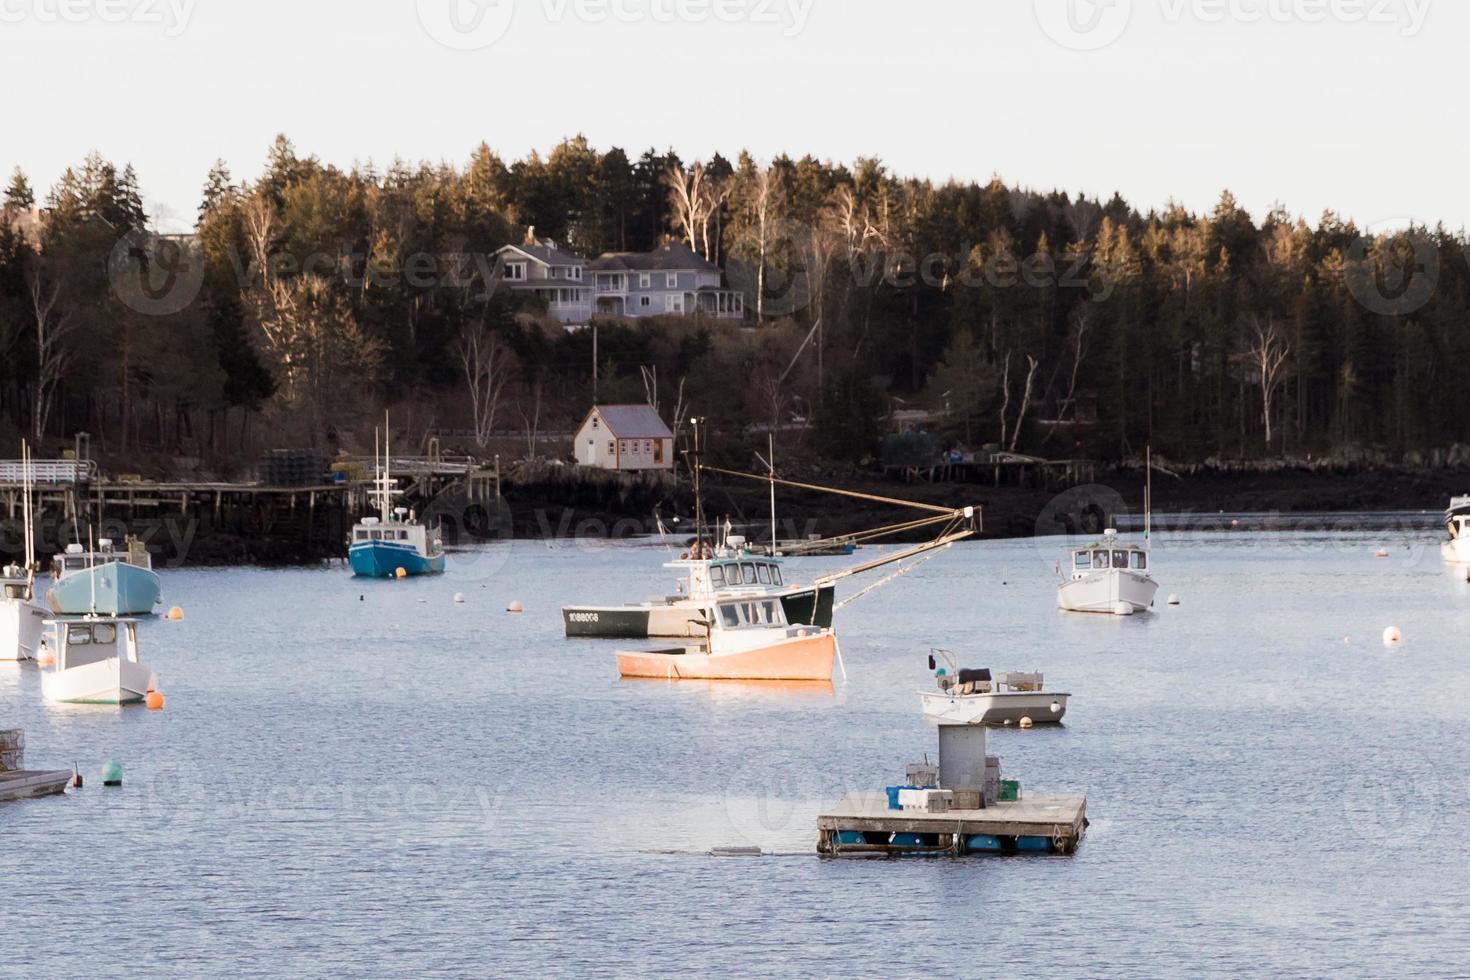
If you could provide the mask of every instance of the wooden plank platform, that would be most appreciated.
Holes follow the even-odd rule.
[[[908,854],[1025,853],[1072,854],[1080,843],[1086,826],[1086,796],[1031,796],[1015,802],[1001,802],[984,809],[930,813],[889,809],[886,793],[880,791],[851,794],[817,818],[819,855],[836,857],[887,856]],[[968,845],[971,837],[998,838],[1002,846],[998,852],[992,847],[973,848]],[[904,835],[904,839],[894,843],[892,835]],[[1041,839],[1051,846],[1039,850]],[[861,834],[862,843],[851,839]]]
[[[63,794],[73,775],[70,771],[39,771],[19,770],[15,771],[0,772],[0,802],[10,801],[42,796]]]

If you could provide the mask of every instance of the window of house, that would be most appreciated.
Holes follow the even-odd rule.
[[[616,452],[615,441],[609,440],[607,445],[607,449],[610,454]]]
[[[507,263],[505,267],[505,278],[508,280],[520,281],[525,279],[525,263],[519,262]]]
[[[671,289],[678,288],[678,274],[675,272],[668,272],[665,276],[665,280],[666,288]]]
[[[645,308],[651,307],[651,297],[645,295],[640,297],[640,307]]]
[[[573,280],[579,281],[582,279],[583,269],[580,267],[573,267],[571,270]]]
[[[680,305],[680,297],[673,295],[667,295],[664,297],[665,303],[665,312],[674,312],[678,310]]]
[[[591,425],[594,429],[599,427],[599,419],[595,415],[591,421]]]
[[[647,272],[639,273],[639,284],[640,288],[645,289],[651,288],[652,274]]]

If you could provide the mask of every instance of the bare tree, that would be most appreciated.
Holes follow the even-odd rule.
[[[538,379],[531,384],[532,410],[529,416],[523,403],[517,405],[523,421],[528,445],[528,459],[534,460],[537,456],[536,446],[539,434],[539,421],[541,409],[542,387],[541,381]]]
[[[778,172],[767,166],[756,169],[754,180],[744,194],[745,220],[742,247],[754,260],[756,267],[756,285],[755,294],[757,324],[763,319],[765,311],[766,277],[772,250],[776,244],[777,224],[785,203],[785,188]]]
[[[672,164],[662,178],[670,193],[669,200],[673,209],[676,223],[690,249],[698,251],[709,261],[712,256],[710,229],[711,219],[718,211],[729,192],[728,184],[710,177],[702,164],[697,162],[687,171],[677,164]]]
[[[1087,336],[1090,325],[1091,312],[1083,305],[1073,317],[1074,326],[1072,334],[1073,358],[1066,394],[1058,404],[1057,422],[1065,422],[1069,411],[1075,422],[1077,417],[1075,401],[1079,372],[1087,351]],[[1050,440],[1058,429],[1052,428],[1047,433],[1043,442]]]
[[[71,359],[65,340],[70,331],[70,323],[65,313],[57,313],[56,308],[62,284],[57,282],[47,291],[39,262],[35,262],[28,269],[28,289],[35,321],[37,362],[37,372],[33,392],[33,434],[37,443],[43,441],[54,401],[55,391],[66,371]]]
[[[470,393],[476,444],[483,451],[493,434],[495,420],[502,392],[509,379],[510,372],[508,368],[509,352],[495,333],[486,329],[483,314],[479,320],[467,324],[460,337],[458,350]]]
[[[1010,441],[1009,451],[1015,452],[1021,434],[1025,416],[1032,397],[1034,381],[1039,365],[1037,359],[1027,354],[1028,369],[1024,389]]]
[[[1267,447],[1273,444],[1272,402],[1273,397],[1285,380],[1285,366],[1291,352],[1273,317],[1268,315],[1264,320],[1259,317],[1252,317],[1252,335],[1253,345],[1245,354],[1263,394],[1263,417]]]

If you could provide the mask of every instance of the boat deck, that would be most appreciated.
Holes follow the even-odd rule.
[[[930,854],[1009,853],[1070,854],[1077,850],[1086,828],[1086,796],[1035,796],[1012,802],[1001,802],[983,809],[932,813],[889,809],[886,792],[851,793],[816,819],[819,833],[818,854],[834,857],[861,857]]]
[[[20,770],[16,771],[0,772],[0,802],[10,801],[63,793],[70,782],[73,774],[69,771],[42,771]]]

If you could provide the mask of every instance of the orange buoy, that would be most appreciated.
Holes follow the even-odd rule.
[[[178,606],[173,606],[168,610],[167,617],[169,621],[181,621],[184,617],[183,610]]]
[[[398,567],[395,572],[395,574],[398,579],[402,579],[407,577],[406,569],[402,567]]]
[[[1383,637],[1384,646],[1391,647],[1400,645],[1403,641],[1403,636],[1401,631],[1396,627],[1389,627],[1384,630]]]
[[[1389,557],[1389,551],[1386,549],[1379,549],[1374,556],[1381,559]]]
[[[146,708],[156,711],[164,709],[165,700],[164,696],[156,690],[152,690],[147,693],[145,700]]]
[[[518,600],[510,602],[506,612],[513,613],[522,613],[524,610],[523,604]]]
[[[56,661],[54,655],[47,650],[43,650],[37,657],[38,665],[45,667],[54,665]]]

